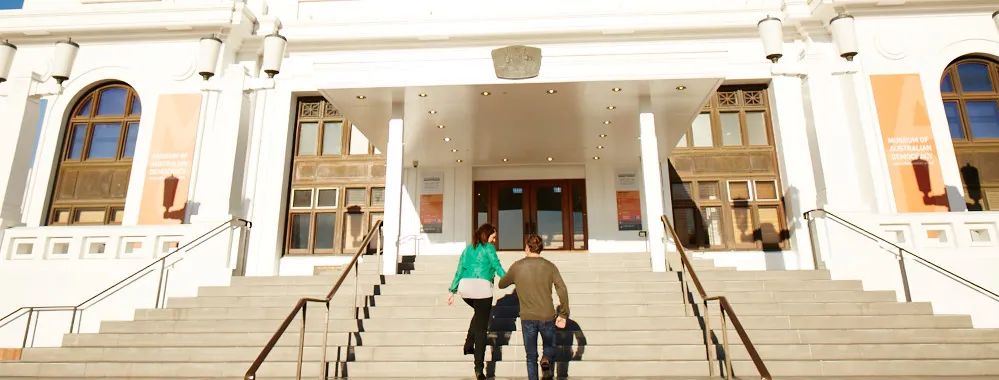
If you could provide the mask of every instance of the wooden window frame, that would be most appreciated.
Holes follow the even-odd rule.
[[[940,76],[940,87],[942,102],[941,107],[950,102],[957,103],[963,137],[959,138],[951,137],[955,155],[959,159],[964,154],[978,154],[999,152],[999,138],[976,138],[971,129],[971,124],[967,112],[967,102],[972,101],[996,102],[999,106],[999,61],[984,56],[970,55],[960,58],[950,63]],[[969,63],[985,64],[988,70],[993,89],[993,92],[964,92],[959,75],[958,66]],[[983,211],[995,211],[999,206],[990,201],[985,194],[999,188],[999,182],[985,178],[979,178],[980,182],[979,187],[982,194],[981,205]],[[953,92],[944,92],[942,87],[943,81],[949,75]],[[969,190],[962,177],[962,186],[965,192],[965,203],[972,201],[968,196]],[[957,162],[959,168],[963,167],[964,163]],[[948,131],[950,126],[948,121]]]

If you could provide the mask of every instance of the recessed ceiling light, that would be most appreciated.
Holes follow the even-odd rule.
[[[432,110],[427,113],[431,114],[435,114],[439,113],[435,110]]]
[[[616,106],[610,105],[612,106],[607,106],[606,109],[611,110],[613,110],[617,108]]]
[[[622,89],[618,87],[615,87],[611,89],[611,91],[615,92],[619,92],[623,90]]]
[[[687,89],[687,87],[683,85],[681,85],[676,87],[677,90],[682,91]]]
[[[507,158],[503,158],[502,161],[504,162],[508,162],[508,159]]]
[[[596,147],[598,148],[596,149],[604,149],[604,146],[600,145]]]
[[[594,160],[598,160],[601,158],[598,156],[594,156],[593,158]]]
[[[612,123],[611,121],[607,120],[606,119],[603,123],[603,124],[608,125]]]
[[[454,153],[458,152],[458,150],[456,149],[452,149],[451,152]]]
[[[487,96],[491,95],[491,92],[486,91],[484,91],[482,92],[481,93],[482,96]]]
[[[554,89],[549,89],[545,92],[548,94],[556,94],[558,91]]]
[[[604,138],[608,136],[607,134],[600,134],[599,137]]]
[[[424,93],[419,93],[418,96],[422,98],[424,98],[428,96],[428,94]]]
[[[553,162],[553,157],[547,157],[547,161],[551,162],[552,160]]]
[[[366,96],[364,95],[357,95],[356,98],[358,99],[362,99],[360,100],[366,99]]]
[[[446,128],[446,126],[444,125],[437,125],[437,128],[442,129]]]
[[[457,159],[456,161],[457,163],[461,163],[464,161],[460,159]]]
[[[445,137],[443,140],[446,142],[450,142],[452,140],[448,137]]]

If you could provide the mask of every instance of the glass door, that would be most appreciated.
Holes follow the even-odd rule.
[[[492,221],[498,230],[497,249],[502,250],[524,250],[524,237],[530,230],[529,222],[525,215],[528,208],[528,198],[525,193],[527,190],[523,183],[497,183],[493,188],[492,192],[495,197],[495,208],[494,217]]]
[[[498,239],[497,246],[499,250],[524,250],[524,238],[529,234],[537,234],[544,240],[546,250],[587,250],[587,234],[585,200],[585,188],[583,180],[547,180],[543,181],[523,181],[479,182],[475,184],[475,195],[473,199],[473,229],[484,223],[491,223],[498,228]]]
[[[529,232],[539,235],[542,239],[546,250],[562,250],[566,248],[565,241],[567,223],[565,210],[568,198],[564,196],[564,181],[556,182],[536,182],[531,184],[531,197],[528,209],[531,218]]]

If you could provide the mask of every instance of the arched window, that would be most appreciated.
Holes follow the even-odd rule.
[[[130,172],[138,135],[141,103],[133,88],[121,83],[114,83],[100,86],[90,91],[75,104],[64,128],[63,142],[48,221],[50,225],[103,224],[118,224],[122,222]]]
[[[956,60],[945,71],[941,81],[941,90],[945,110],[966,194],[966,201],[969,211],[999,210],[999,63],[982,57],[968,56]]]

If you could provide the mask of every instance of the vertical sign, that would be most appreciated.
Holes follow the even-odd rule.
[[[949,212],[949,205],[932,131],[921,81],[918,74],[900,74],[898,75],[871,75],[871,80],[891,182],[898,212]]]
[[[632,171],[623,171],[616,174],[615,183],[618,227],[619,231],[633,231],[642,230],[643,226],[641,215],[641,201],[636,172]]]
[[[421,174],[420,195],[420,216],[422,231],[424,233],[443,233],[443,196],[444,192],[443,179],[444,174],[441,172],[430,172]]]
[[[201,94],[172,94],[159,96],[148,157],[138,221],[139,225],[158,224],[183,224],[188,198],[188,190],[200,115]]]

